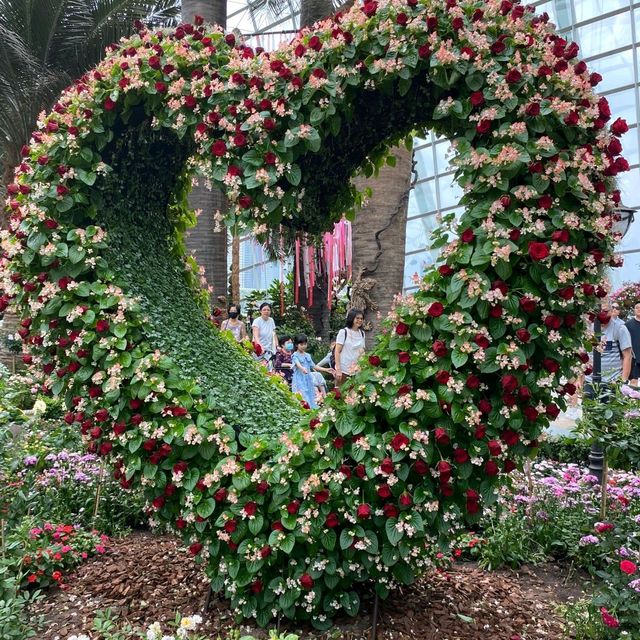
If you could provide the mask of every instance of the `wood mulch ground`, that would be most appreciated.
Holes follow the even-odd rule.
[[[582,595],[580,576],[567,577],[567,570],[553,564],[522,569],[518,572],[484,572],[471,563],[456,564],[447,574],[430,573],[413,586],[398,591],[381,604],[377,640],[559,640],[564,637],[560,620],[555,611],[555,604],[567,602]],[[121,619],[143,629],[152,622],[173,620],[176,612],[187,615],[201,612],[207,591],[207,582],[201,570],[176,538],[138,532],[113,542],[107,553],[88,562],[69,577],[67,588],[50,591],[32,610],[34,616],[44,615],[46,624],[36,637],[40,640],[66,640],[71,634],[86,633],[94,640],[100,640],[100,636],[91,632],[93,613],[108,608]],[[359,617],[338,620],[334,629],[324,634],[308,629],[285,628],[306,640],[321,638],[329,640],[369,640],[371,627],[371,603],[365,603]],[[213,598],[200,631],[209,638],[226,640],[229,631],[236,628],[232,613],[226,602]],[[239,630],[266,639],[267,633],[250,625],[242,625]]]

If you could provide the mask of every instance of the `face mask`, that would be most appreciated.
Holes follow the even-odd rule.
[[[236,319],[239,315],[240,314],[236,311],[232,312],[229,312],[229,317],[233,319]]]
[[[285,349],[288,351],[293,351],[294,347],[292,343],[286,343],[285,345]]]

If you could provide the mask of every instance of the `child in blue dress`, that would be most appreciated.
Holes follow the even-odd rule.
[[[311,409],[317,408],[316,395],[316,388],[312,374],[312,371],[323,371],[330,374],[330,369],[315,365],[311,357],[306,351],[308,344],[308,340],[306,335],[303,334],[296,336],[294,342],[296,349],[292,356],[293,373],[292,380],[292,391],[301,395]]]

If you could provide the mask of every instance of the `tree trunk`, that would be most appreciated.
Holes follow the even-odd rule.
[[[316,22],[331,15],[334,11],[333,5],[331,0],[302,0],[300,11],[300,27],[310,26]]]
[[[236,233],[232,239],[231,285],[231,295],[230,304],[239,304],[240,298],[240,237]]]
[[[412,164],[412,154],[403,147],[392,149],[396,159],[396,167],[384,166],[376,178],[365,179],[360,178],[356,181],[359,191],[369,186],[373,193],[368,203],[357,215],[353,225],[353,272],[354,284],[357,288],[359,275],[362,284],[374,286],[366,292],[378,310],[364,309],[366,325],[371,324],[371,329],[366,333],[367,347],[371,346],[372,341],[379,330],[381,320],[388,314],[395,295],[402,291],[404,271],[404,256],[408,199],[409,195]],[[375,282],[363,283],[361,279],[372,278]]]
[[[204,268],[207,281],[213,288],[213,298],[227,295],[228,283],[227,232],[225,226],[219,231],[215,230],[214,213],[219,210],[224,211],[228,205],[221,191],[217,189],[209,191],[203,184],[195,184],[188,197],[190,207],[195,210],[202,210],[196,226],[186,234],[186,247],[193,252],[198,263]],[[201,16],[206,22],[226,27],[227,4],[225,0],[182,0],[182,19],[186,22],[193,22],[196,15]]]

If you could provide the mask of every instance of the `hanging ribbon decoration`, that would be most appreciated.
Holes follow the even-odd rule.
[[[295,242],[294,296],[296,305],[299,301],[299,290],[301,286],[305,287],[309,308],[313,305],[313,291],[317,282],[321,281],[324,275],[327,279],[327,305],[330,310],[332,306],[335,281],[340,277],[350,279],[352,275],[352,227],[349,221],[343,219],[334,224],[333,231],[323,234],[319,246],[307,245],[305,237],[298,237]]]

